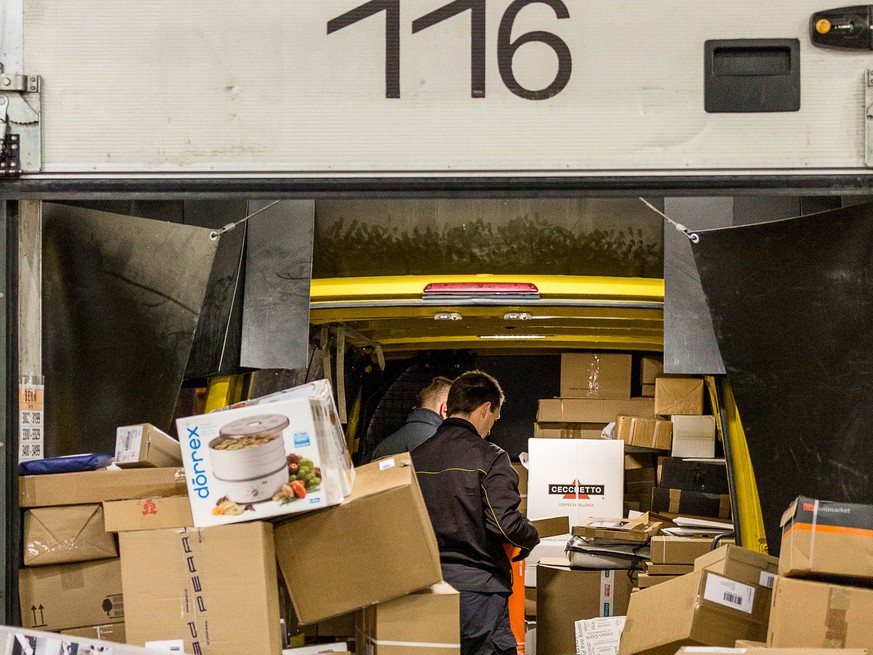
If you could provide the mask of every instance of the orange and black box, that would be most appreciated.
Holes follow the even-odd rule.
[[[800,496],[792,503],[783,515],[781,520],[782,536],[779,564],[779,574],[787,577],[817,579],[826,581],[856,583],[866,586],[873,586],[873,505],[846,503],[818,500]]]

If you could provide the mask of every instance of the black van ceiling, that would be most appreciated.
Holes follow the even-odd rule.
[[[779,517],[797,495],[835,501],[873,503],[873,449],[869,448],[873,425],[873,203],[772,222],[702,231],[693,249],[726,371],[735,394],[756,476],[770,553],[778,554],[780,543]]]

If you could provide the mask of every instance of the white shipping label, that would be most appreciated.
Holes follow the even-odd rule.
[[[774,585],[775,581],[775,574],[763,571],[760,573],[759,584],[760,586],[772,589]]]
[[[576,655],[617,655],[619,648],[619,644],[626,617],[619,617],[599,618],[575,621]]]
[[[149,648],[157,650],[182,653],[184,652],[184,641],[180,638],[175,640],[169,640],[149,641],[145,642],[145,648]]]
[[[137,426],[130,426],[118,427],[116,431],[116,443],[115,462],[130,463],[136,462],[140,459],[140,454],[143,431],[143,426],[139,425]]]
[[[44,455],[44,385],[27,382],[22,382],[19,386],[19,462],[42,459]]]
[[[609,617],[613,616],[614,610],[614,593],[615,571],[611,570],[602,570],[600,578],[600,612],[602,617]]]
[[[390,459],[383,460],[379,462],[379,470],[382,471],[386,470],[395,466],[395,462],[394,458],[388,458]]]
[[[753,587],[710,573],[707,577],[704,594],[704,599],[724,606],[733,608],[751,614],[753,610],[755,591]]]

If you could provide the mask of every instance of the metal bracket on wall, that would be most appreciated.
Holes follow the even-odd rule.
[[[0,176],[17,176],[24,172],[36,172],[41,169],[40,88],[41,80],[39,76],[31,75],[5,73],[0,63]]]
[[[867,167],[873,167],[873,70],[867,70],[865,77],[865,162]]]

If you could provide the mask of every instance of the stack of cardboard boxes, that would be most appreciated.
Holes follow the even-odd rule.
[[[21,574],[22,625],[118,640],[134,645],[171,642],[192,655],[232,655],[243,651],[279,655],[283,646],[281,593],[288,597],[287,623],[312,626],[341,616],[360,653],[403,655],[430,646],[447,655],[460,652],[458,593],[443,583],[436,541],[408,453],[353,469],[327,383],[322,381],[266,401],[260,399],[231,409],[178,421],[183,469],[165,467],[21,477],[21,505],[28,509],[29,566]],[[144,454],[160,439],[146,427]],[[60,531],[59,511],[72,526]],[[349,651],[348,644],[330,648]]]

